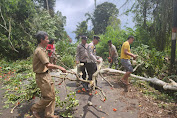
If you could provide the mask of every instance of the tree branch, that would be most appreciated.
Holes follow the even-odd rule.
[[[137,68],[145,62],[143,62],[139,64],[133,69],[133,72],[136,71]]]
[[[8,39],[13,50],[17,52],[19,52],[19,51],[15,49],[10,39],[11,37],[11,19],[10,17],[9,24],[9,32]]]
[[[139,76],[133,74],[129,75],[132,76],[132,77],[140,79],[146,81],[150,82],[157,85],[162,86],[166,91],[167,89],[177,91],[177,83],[175,81],[171,80],[170,79],[171,83],[167,83],[157,78],[147,78]],[[125,74],[126,72],[118,70],[107,68],[106,69],[102,69],[101,68],[100,73],[104,74],[102,73],[106,74],[110,74],[114,73],[115,74],[116,73]]]
[[[127,4],[129,0],[125,0],[127,1],[117,10],[120,10],[123,6]]]
[[[114,87],[114,85],[113,85],[105,78],[103,76],[100,72],[99,75],[112,87]]]
[[[2,14],[2,11],[0,6],[0,10],[1,16],[4,22],[4,26],[5,24],[4,28],[8,31],[7,29],[6,22]]]

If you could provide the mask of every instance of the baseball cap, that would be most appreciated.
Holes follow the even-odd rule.
[[[88,39],[86,36],[82,36],[81,39],[85,40],[89,40]]]

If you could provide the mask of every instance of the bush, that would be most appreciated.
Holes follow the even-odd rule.
[[[109,26],[108,26],[106,30],[106,31],[105,35],[102,35],[100,36],[101,40],[96,47],[97,47],[97,55],[101,56],[103,59],[107,59],[107,58],[109,55],[108,43],[106,43],[110,40],[112,40],[112,44],[114,44],[118,52],[118,54],[120,57],[121,47],[124,41],[126,41],[127,37],[128,37],[126,32],[124,30],[114,29],[113,27]]]
[[[71,55],[63,55],[65,56],[61,57],[61,60],[67,67],[72,69],[74,66],[75,58]],[[62,65],[61,64],[61,66],[62,66]]]
[[[0,20],[3,27],[4,23],[6,20],[7,27],[6,29],[2,27],[0,27],[0,39],[1,43],[0,48],[0,59],[2,58],[6,58],[6,60],[10,60],[25,59],[30,56],[33,52],[34,49],[37,42],[35,35],[39,30],[42,31],[46,31],[49,35],[50,38],[60,39],[64,39],[67,35],[66,31],[64,31],[64,26],[66,21],[66,17],[62,16],[61,12],[57,11],[52,18],[48,12],[48,11],[42,9],[38,9],[34,7],[39,7],[37,3],[30,0],[3,0],[0,3],[2,13],[3,19],[0,16]],[[7,31],[9,29],[10,33]],[[16,49],[18,51],[13,51]]]
[[[21,106],[20,105],[21,103],[30,102],[30,100],[35,99],[35,97],[41,97],[40,93],[40,89],[37,87],[35,79],[35,73],[32,72],[32,59],[31,57],[26,60],[18,60],[15,62],[6,62],[5,60],[1,60],[0,63],[0,81],[4,87],[1,88],[5,90],[4,96],[5,100],[3,108],[11,108],[17,105]],[[57,95],[55,96],[56,102],[56,106],[60,108],[62,112],[60,112],[60,115],[70,117],[72,117],[72,112],[75,107],[78,106],[78,100],[76,100],[76,95],[75,97],[76,92],[70,91],[69,91],[65,97],[65,99],[61,101],[60,98],[61,97]],[[63,56],[64,63],[67,65],[67,64],[71,65],[70,63],[72,62],[68,61],[67,60],[67,59],[71,60],[72,58],[72,56],[70,55],[68,56]],[[56,90],[56,94],[60,93],[58,92],[60,91]],[[67,63],[64,62],[66,61]]]
[[[71,44],[69,41],[69,39],[64,39],[66,40],[61,40],[56,43],[56,53],[58,54],[62,57],[64,55],[70,55],[75,56],[76,52],[76,44]]]
[[[145,76],[149,76],[151,77],[159,75],[163,71],[163,67],[167,66],[167,63],[165,61],[165,53],[158,51],[154,48],[153,47],[150,51],[149,48],[149,46],[141,44],[140,46],[136,47],[132,47],[132,51],[133,53],[138,55],[138,58],[136,60],[138,64],[142,64],[135,72],[135,74],[137,74]]]
[[[74,66],[75,59],[76,49],[76,44],[70,44],[68,39],[64,40],[61,40],[56,43],[56,52],[59,56],[60,54],[60,58],[58,58],[61,62],[58,62],[58,64],[62,66],[61,61],[63,63],[68,67],[71,68],[75,67]]]

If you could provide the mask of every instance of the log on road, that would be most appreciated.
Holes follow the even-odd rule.
[[[177,83],[174,81],[170,79],[169,79],[171,83],[167,83],[155,77],[153,78],[147,78],[139,76],[133,74],[129,75],[135,78],[141,79],[142,80],[150,82],[156,85],[162,86],[164,88],[162,89],[168,90],[172,90],[177,91]],[[102,74],[115,74],[113,75],[120,74],[125,74],[126,72],[119,70],[118,70],[107,68],[103,69],[101,69],[100,72]]]

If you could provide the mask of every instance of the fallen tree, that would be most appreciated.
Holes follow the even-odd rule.
[[[169,79],[171,83],[167,83],[155,77],[153,78],[147,78],[139,76],[133,74],[129,75],[135,78],[141,79],[142,80],[150,82],[156,85],[161,86],[164,88],[162,89],[168,90],[172,90],[177,91],[177,83],[171,79]],[[103,69],[101,69],[99,73],[104,74],[110,74],[114,75],[125,74],[125,72],[123,71],[113,69],[107,68]]]
[[[70,69],[66,74],[62,73],[59,74],[62,76],[52,76],[55,77],[62,79],[62,82],[60,83],[65,82],[63,81],[67,79],[71,81],[76,81],[78,86],[80,83],[78,82],[88,82],[90,84],[91,88],[90,90],[91,92],[96,89],[100,90],[100,95],[102,99],[101,100],[107,99],[106,98],[106,96],[103,90],[97,86],[96,85],[96,80],[98,79],[98,75],[99,75],[112,87],[114,86],[105,78],[104,78],[102,74],[113,75],[121,75],[126,73],[126,72],[119,70],[117,70],[109,68],[101,69],[103,63],[103,59],[101,57],[100,60],[101,61],[98,65],[97,63],[97,71],[94,73],[91,81],[86,79],[87,80],[83,80],[81,77],[82,74],[80,70],[80,66],[84,66],[82,64],[78,64],[76,68],[74,69]],[[149,78],[138,76],[133,74],[129,75],[135,78],[150,82],[156,85],[161,86],[164,88],[162,89],[168,90],[172,90],[177,91],[177,83],[174,81],[170,79],[169,79],[171,83],[167,83],[155,77],[153,78]],[[63,66],[67,68],[63,63],[62,64]],[[60,59],[59,61],[61,62]],[[135,68],[137,68],[136,66]]]

